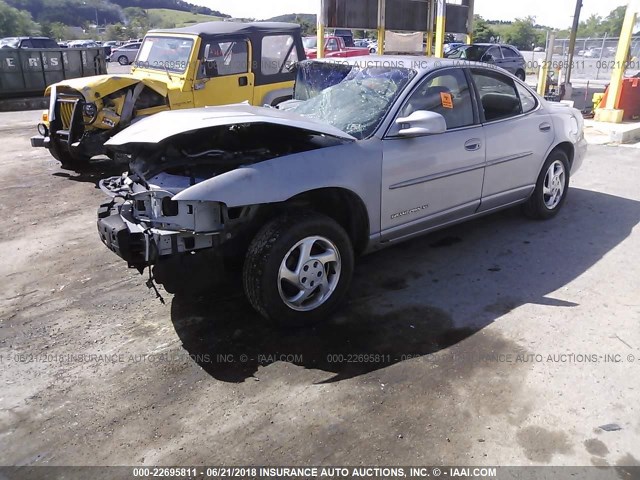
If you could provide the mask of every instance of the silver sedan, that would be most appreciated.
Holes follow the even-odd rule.
[[[523,82],[503,70],[482,64],[425,58],[383,56],[303,62],[298,69],[294,99],[277,109],[238,105],[161,113],[140,121],[109,140],[106,145],[114,151],[132,155],[130,173],[101,182],[104,191],[125,201],[104,204],[97,223],[101,238],[108,247],[137,269],[154,266],[155,279],[169,291],[194,290],[195,266],[207,265],[206,278],[211,278],[212,258],[241,258],[246,296],[258,312],[282,325],[301,325],[324,319],[343,299],[352,277],[355,256],[396,244],[411,237],[517,205],[531,218],[552,219],[567,199],[570,177],[580,166],[586,154],[582,115],[577,109],[543,100]]]

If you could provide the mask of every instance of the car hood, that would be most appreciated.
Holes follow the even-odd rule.
[[[257,123],[266,123],[297,128],[348,140],[356,140],[356,138],[328,124],[304,117],[293,112],[283,111],[273,108],[251,106],[247,104],[237,104],[222,106],[161,112],[149,117],[141,119],[107,141],[104,146],[117,148],[132,144],[155,144],[177,135],[207,128],[227,125]]]
[[[87,101],[92,101],[96,98],[101,98],[122,89],[136,84],[141,82],[158,93],[163,96],[167,96],[167,85],[160,81],[154,79],[144,78],[139,78],[130,74],[124,74],[122,75],[100,75],[96,76],[75,78],[62,81],[50,86],[46,89],[45,96],[50,95],[51,88],[54,86],[58,89],[63,88],[69,88],[81,92]]]

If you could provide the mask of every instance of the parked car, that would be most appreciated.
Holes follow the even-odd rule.
[[[599,58],[602,54],[602,48],[591,48],[585,52],[583,56],[586,58]]]
[[[449,42],[451,43],[446,43],[444,46],[444,52],[445,54],[465,44],[461,43],[462,42]],[[426,49],[426,44],[425,47]]]
[[[369,46],[369,41],[365,39],[357,39],[355,40],[354,41],[354,45],[355,47],[364,48],[368,48]]]
[[[71,48],[100,48],[101,46],[96,41],[92,40],[75,40],[68,42],[68,47]]]
[[[533,51],[537,53],[545,52],[545,48],[543,47],[535,47]]]
[[[513,74],[523,81],[526,77],[526,61],[520,52],[514,47],[510,45],[506,45],[485,43],[476,43],[478,44],[463,45],[451,51],[445,55],[448,58],[482,62],[492,64],[502,68]]]
[[[176,29],[150,31],[142,43],[130,74],[105,75],[67,80],[50,86],[45,93],[51,97],[50,109],[43,114],[42,122],[38,127],[40,134],[31,138],[32,147],[44,147],[67,168],[76,168],[86,163],[92,156],[107,153],[104,145],[105,141],[140,117],[166,110],[182,109],[247,101],[257,105],[273,105],[291,98],[295,76],[293,68],[297,61],[305,58],[299,24],[265,22],[247,23],[223,22],[209,22]],[[113,49],[112,58],[118,59],[120,49]]]
[[[124,66],[132,64],[134,62],[139,50],[142,44],[137,42],[135,43],[128,43],[124,45],[111,50],[111,52],[107,60],[110,62],[113,61],[117,61],[119,64]]]
[[[281,109],[234,105],[159,114],[139,121],[106,142],[109,148],[132,156],[128,174],[100,181],[100,188],[114,198],[98,211],[98,232],[103,243],[138,271],[153,267],[153,278],[169,291],[195,291],[222,269],[223,259],[240,258],[246,298],[260,314],[282,325],[306,325],[326,318],[336,308],[349,287],[356,255],[367,253],[434,230],[519,204],[527,215],[541,219],[553,218],[565,203],[570,177],[582,164],[586,151],[581,111],[562,105],[547,102],[514,76],[484,64],[408,56],[384,56],[385,62],[371,62],[368,57],[306,61],[299,66],[294,99],[281,105]],[[205,264],[203,276],[195,273]]]
[[[325,39],[324,52],[324,56],[328,58],[333,57],[338,57],[342,58],[365,55],[369,53],[369,47],[347,47],[343,38],[338,36],[326,36]],[[311,59],[317,57],[317,37],[304,37],[303,41],[306,57]]]
[[[55,48],[55,49],[60,48],[56,41],[47,37],[7,37],[0,40],[0,48],[30,49]]]

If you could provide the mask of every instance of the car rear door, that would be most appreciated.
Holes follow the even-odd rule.
[[[391,241],[472,215],[480,204],[485,161],[485,149],[484,132],[480,125],[464,68],[457,67],[439,70],[431,74],[417,86],[401,107],[383,141],[382,193],[381,224],[383,240]],[[432,111],[443,115],[447,123],[446,133],[410,138],[398,136],[400,127],[394,122],[399,118],[403,118],[418,110]]]
[[[480,211],[484,211],[523,200],[531,194],[546,155],[554,139],[552,122],[548,115],[541,107],[536,97],[522,84],[511,77],[496,70],[476,67],[470,70],[480,110],[486,144],[486,166]]]
[[[515,75],[519,70],[525,71],[525,63],[523,57],[517,52],[513,49],[506,46],[502,46],[501,49],[503,57],[502,63],[500,66]]]

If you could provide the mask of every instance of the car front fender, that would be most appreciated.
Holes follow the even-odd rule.
[[[324,188],[341,188],[351,191],[362,200],[367,210],[372,234],[380,231],[380,176],[382,161],[382,145],[379,139],[370,139],[276,158],[233,170],[204,181],[184,190],[175,196],[173,200],[198,202],[207,201],[223,203],[230,207],[276,203],[282,202],[303,193]]]

